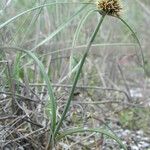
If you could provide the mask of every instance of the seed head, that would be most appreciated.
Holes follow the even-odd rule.
[[[102,12],[112,16],[117,16],[115,17],[119,16],[122,9],[121,5],[119,0],[98,0],[97,4],[97,8],[102,11]]]

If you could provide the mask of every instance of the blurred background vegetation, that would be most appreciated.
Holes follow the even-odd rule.
[[[68,120],[65,124],[67,126],[72,126],[84,124],[87,116],[99,116],[109,124],[114,121],[120,124],[123,128],[127,128],[133,130],[143,130],[146,134],[150,135],[150,94],[149,90],[150,86],[150,64],[149,59],[150,55],[149,50],[150,44],[149,40],[150,32],[149,28],[150,22],[150,0],[122,0],[123,9],[121,15],[135,32],[141,42],[146,62],[146,70],[145,75],[141,63],[141,55],[140,50],[132,34],[121,21],[113,17],[107,16],[104,21],[102,26],[95,40],[82,71],[75,96]],[[68,95],[74,74],[70,75],[70,69],[76,66],[80,60],[90,36],[96,26],[99,15],[92,13],[83,25],[73,48],[73,39],[78,25],[87,12],[96,5],[90,5],[84,9],[84,11],[74,18],[70,23],[51,39],[44,43],[39,45],[43,40],[48,38],[52,33],[56,33],[57,29],[61,27],[69,18],[83,6],[80,0],[0,0],[0,16],[1,24],[12,18],[18,14],[33,7],[52,2],[70,2],[70,4],[54,4],[28,13],[11,22],[6,26],[0,29],[0,89],[1,99],[7,98],[9,101],[10,97],[5,93],[11,92],[12,88],[8,89],[9,84],[11,88],[11,82],[22,83],[21,88],[16,89],[18,94],[32,98],[37,97],[44,102],[48,99],[47,93],[44,82],[39,69],[33,60],[23,54],[13,50],[18,47],[28,50],[32,50],[45,66],[46,72],[50,75],[50,79],[53,84],[58,103],[58,117],[61,113],[61,110]],[[43,117],[47,117],[43,111],[46,106],[37,106],[31,105],[28,109],[36,115],[33,120],[43,125]],[[0,101],[1,109],[1,115],[11,114],[8,106]],[[98,126],[97,120],[91,118],[95,121],[89,120],[87,124],[90,126]],[[5,47],[6,51],[1,50]]]

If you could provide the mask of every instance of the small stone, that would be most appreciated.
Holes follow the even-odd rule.
[[[130,147],[132,148],[130,149],[134,150],[138,150],[140,149],[136,146],[134,145]]]
[[[140,148],[149,148],[150,146],[150,144],[147,143],[143,141],[142,141],[138,144]]]
[[[141,130],[140,130],[138,131],[137,132],[138,135],[143,135],[145,133]]]

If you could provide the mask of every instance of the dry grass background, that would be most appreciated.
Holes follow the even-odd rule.
[[[53,32],[57,30],[70,16],[80,8],[82,4],[62,4],[60,5],[46,7],[27,14],[12,22],[0,30],[0,117],[0,142],[1,148],[8,147],[16,149],[39,149],[43,150],[47,149],[49,143],[50,119],[47,113],[47,102],[49,98],[45,82],[44,82],[37,64],[30,58],[21,53],[17,53],[16,48],[20,47],[27,50],[32,49],[41,62],[44,64],[45,70],[48,74],[54,90],[57,103],[57,118],[59,119],[67,100],[73,82],[74,74],[70,75],[70,66],[74,67],[78,64],[85,49],[90,36],[94,29],[98,19],[98,15],[92,14],[83,26],[80,33],[74,49],[72,49],[72,43],[78,23],[89,8],[85,8],[84,12],[72,20],[70,24],[49,41],[36,48],[39,43],[46,38]],[[143,130],[145,134],[150,135],[149,129],[150,121],[150,97],[149,90],[150,86],[149,49],[149,37],[150,33],[149,26],[150,21],[149,17],[150,11],[150,4],[149,0],[142,1],[138,0],[131,1],[129,0],[124,0],[122,17],[127,21],[136,33],[141,43],[146,61],[146,74],[144,74],[141,66],[140,53],[139,49],[131,33],[118,19],[110,17],[106,18],[93,44],[81,73],[80,77],[69,112],[63,123],[62,130],[71,127],[101,127],[113,130],[114,124],[118,124],[123,128],[127,128],[133,130]],[[102,144],[105,136],[92,133],[82,133],[66,137],[57,143],[56,149],[98,149]],[[32,7],[49,2],[58,2],[58,0],[16,0],[14,1],[8,0],[6,1],[0,1],[0,16],[1,24],[18,14]],[[70,61],[70,55],[72,55],[72,59]]]

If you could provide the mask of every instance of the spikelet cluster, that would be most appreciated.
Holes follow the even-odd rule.
[[[98,0],[97,4],[97,8],[102,11],[102,12],[112,16],[119,16],[122,9],[121,5],[119,0]]]

